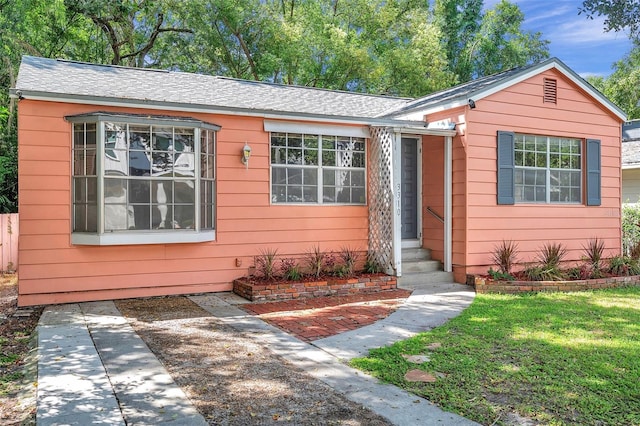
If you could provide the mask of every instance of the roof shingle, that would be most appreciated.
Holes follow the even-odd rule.
[[[24,56],[20,68],[15,90],[53,95],[70,95],[78,97],[118,99],[124,101],[142,101],[146,103],[169,103],[265,113],[273,112],[361,118],[372,118],[387,110],[406,104],[408,99],[276,84],[189,73],[93,64]]]

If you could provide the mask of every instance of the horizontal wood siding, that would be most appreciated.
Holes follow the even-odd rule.
[[[20,228],[19,261],[20,266],[19,303],[25,305],[231,290],[233,279],[247,274],[255,256],[265,249],[276,249],[281,256],[301,256],[317,245],[323,250],[337,251],[346,246],[364,251],[367,247],[368,219],[366,206],[330,206],[270,205],[269,134],[263,130],[263,119],[232,116],[120,108],[22,100],[19,105],[19,130]],[[99,110],[117,112],[188,116],[222,126],[217,138],[217,206],[216,241],[207,243],[116,246],[73,246],[70,241],[71,217],[71,124],[64,120],[63,116]],[[252,147],[252,155],[247,169],[240,161],[241,150],[246,142]]]
[[[467,177],[467,142],[465,136],[465,107],[443,112],[429,116],[427,121],[432,122],[443,120],[455,123],[459,133],[452,139],[452,261],[454,278],[457,282],[464,283],[466,279],[464,265],[466,264],[465,253],[466,239],[467,189],[466,183]],[[423,207],[432,206],[440,215],[444,217],[444,137],[423,137]],[[423,211],[423,246],[432,250],[433,259],[444,261],[444,225],[427,212]]]
[[[619,254],[621,249],[620,222],[621,184],[620,161],[620,121],[555,70],[550,70],[476,102],[476,108],[468,111],[466,119],[467,161],[467,238],[465,250],[465,267],[468,273],[485,273],[492,262],[490,257],[494,247],[502,240],[512,240],[518,242],[521,251],[520,262],[534,261],[539,249],[547,242],[561,242],[568,250],[567,260],[578,261],[583,254],[582,249],[589,239],[597,237],[605,241],[607,255]],[[496,134],[499,129],[519,133],[587,139],[592,138],[601,140],[602,158],[602,204],[598,206],[572,205],[532,204],[496,205]],[[558,83],[558,104],[543,103],[543,77],[556,79]]]

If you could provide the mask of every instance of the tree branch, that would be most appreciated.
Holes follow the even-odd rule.
[[[164,15],[162,13],[158,13],[157,18],[157,22],[149,38],[149,41],[142,47],[136,51],[125,55],[120,56],[122,60],[133,57],[138,57],[138,59],[135,66],[142,67],[144,63],[144,59],[148,53],[153,47],[160,33],[166,32],[170,32],[193,33],[193,31],[189,29],[181,28],[161,28],[164,19]]]

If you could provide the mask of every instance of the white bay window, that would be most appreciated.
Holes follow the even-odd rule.
[[[156,117],[125,114],[93,113],[66,117],[73,125],[73,210],[72,243],[77,244],[138,244],[209,241],[215,239],[215,136],[218,126],[189,118]]]

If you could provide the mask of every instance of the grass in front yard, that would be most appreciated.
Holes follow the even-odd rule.
[[[353,360],[352,365],[434,402],[443,408],[484,424],[505,424],[524,417],[543,424],[626,425],[640,425],[640,288],[569,293],[546,293],[519,295],[478,295],[472,305],[459,316],[443,326],[388,347],[372,350],[368,357]],[[403,377],[410,369],[420,369],[441,376],[435,383],[408,382]],[[401,355],[427,354],[430,360],[421,364],[412,364]]]

